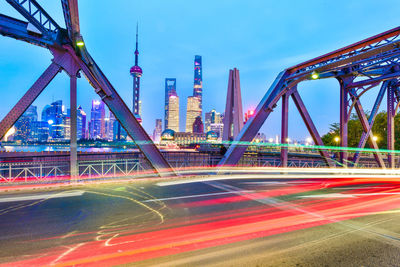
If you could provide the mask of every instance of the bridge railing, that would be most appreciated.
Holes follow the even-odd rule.
[[[50,180],[54,181],[70,179],[70,169],[69,162],[65,160],[59,161],[52,161],[40,160],[42,161],[20,162],[8,162],[0,163],[0,182],[4,183],[25,182],[41,182]],[[132,155],[132,158],[119,158],[96,160],[81,160],[78,162],[79,168],[79,175],[77,179],[111,177],[117,177],[142,175],[147,173],[152,174],[150,166],[145,158]],[[193,152],[189,153],[177,152],[169,152],[164,154],[169,163],[178,171],[187,169],[205,167],[215,167],[220,160],[222,155],[218,153],[203,153]],[[250,167],[281,167],[281,163],[280,158],[272,155],[249,154],[245,154],[237,166]],[[288,167],[303,168],[313,168],[326,167],[325,161],[318,157],[301,158],[297,156],[295,157],[289,157]],[[360,168],[378,168],[377,162],[365,158],[355,167]],[[339,162],[335,162],[336,167],[342,167]]]

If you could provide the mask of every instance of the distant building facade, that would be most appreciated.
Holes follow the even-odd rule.
[[[193,96],[198,98],[199,100],[200,116],[202,116],[202,103],[203,95],[202,97],[203,92],[202,81],[202,57],[199,55],[195,55],[194,64],[194,81]]]
[[[80,105],[77,109],[77,139],[85,139],[87,138],[86,133],[86,114],[81,106]]]
[[[193,129],[192,133],[204,133],[204,126],[202,120],[200,116],[199,116],[197,117],[196,117],[192,127]]]
[[[168,106],[167,121],[168,119],[167,129],[170,129],[176,132],[179,132],[179,97],[174,95],[169,96]]]
[[[158,143],[156,144],[160,143],[162,131],[162,119],[156,119],[155,122],[155,128],[153,132],[153,142]]]
[[[104,139],[105,137],[105,111],[104,102],[103,102],[99,100],[92,100],[91,117],[90,123],[89,124],[89,128],[90,138],[93,139]]]
[[[168,129],[171,128],[169,124],[168,113],[169,115],[169,100],[171,96],[175,96],[178,97],[176,87],[176,78],[166,78],[165,81],[165,96],[164,115],[164,129]]]
[[[198,97],[190,96],[187,98],[187,102],[186,121],[186,127],[185,132],[193,132],[193,124],[195,121],[196,117],[200,116],[201,118],[201,114],[200,101]]]

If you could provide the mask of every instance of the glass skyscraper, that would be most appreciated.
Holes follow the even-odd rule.
[[[172,96],[177,96],[176,85],[176,78],[166,78],[165,81],[165,104],[164,123],[164,129],[169,129],[168,113],[169,109],[169,98]]]
[[[90,134],[90,138],[95,139],[104,139],[105,137],[105,111],[104,102],[97,100],[92,100],[91,118],[89,130]]]
[[[194,64],[194,81],[193,96],[198,98],[200,103],[200,112],[202,112],[202,57],[198,55],[195,55]]]

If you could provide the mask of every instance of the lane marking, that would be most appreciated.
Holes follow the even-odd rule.
[[[307,195],[303,196],[299,196],[299,198],[354,198],[360,196],[367,196],[394,195],[400,195],[400,192],[389,192],[387,193],[359,193],[349,194],[335,193],[323,194]]]
[[[319,194],[311,195],[299,196],[299,198],[355,198],[357,194],[350,194],[334,193],[330,193],[328,194]]]
[[[243,182],[239,184],[246,184],[253,185],[251,184],[258,185],[262,185],[266,184],[264,185],[275,184],[288,184],[288,182],[283,182],[275,181],[277,182],[271,181],[266,181],[262,182]]]
[[[45,194],[36,195],[22,196],[8,197],[4,197],[0,198],[0,203],[11,202],[28,201],[33,200],[48,199],[57,198],[70,197],[79,196],[83,195],[86,192],[82,190],[77,190],[73,191],[68,191],[59,193]]]
[[[141,202],[152,202],[159,201],[172,200],[183,199],[192,198],[205,197],[212,196],[229,194],[248,193],[255,192],[252,190],[243,190],[239,191],[232,191],[213,193],[205,194],[191,195],[175,197],[164,198],[152,199],[146,200]]]

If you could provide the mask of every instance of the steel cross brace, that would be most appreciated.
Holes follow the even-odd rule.
[[[395,86],[393,82],[391,82],[387,87],[387,149],[391,151],[392,150],[394,150],[395,146],[394,147],[395,139],[395,132],[394,125],[395,109],[394,105],[395,99]],[[388,164],[389,168],[393,168],[395,167],[394,154],[390,151],[387,156]]]
[[[232,143],[228,149],[224,156],[218,164],[217,167],[230,166],[237,164],[247,148],[246,144],[241,144],[241,142],[251,142],[254,138],[269,115],[273,110],[277,102],[280,98],[288,89],[286,86],[285,78],[287,77],[288,73],[287,71],[282,71],[277,77],[257,107],[254,115],[244,126],[236,138]]]
[[[62,0],[62,4],[69,37],[65,34],[66,30],[59,27],[55,21],[51,18],[35,0],[7,0],[11,5],[39,30],[43,36],[40,38],[29,33],[25,27],[29,24],[1,15],[0,18],[0,34],[29,42],[50,49],[54,56],[53,63],[49,68],[38,80],[0,124],[0,131],[3,131],[2,136],[34,100],[61,68],[68,72],[68,67],[62,64],[72,64],[80,68],[103,101],[121,124],[143,153],[160,176],[167,175],[175,175],[174,171],[136,119],[98,66],[87,52],[86,47],[76,47],[75,38],[80,38],[78,8],[76,0]],[[71,95],[72,99],[76,88],[76,80],[75,73],[69,73],[71,81]],[[66,56],[66,59],[60,59],[60,55]]]
[[[281,151],[281,167],[287,167],[288,163],[288,147],[286,146],[288,143],[288,123],[289,103],[289,97],[291,94],[291,92],[289,92],[282,95],[282,110],[281,131],[281,146],[282,144]]]
[[[8,113],[3,119],[0,123],[0,139],[2,139],[7,132],[15,123],[18,119],[34,101],[46,87],[57,74],[57,73],[61,71],[61,67],[53,61],[50,65],[32,86],[17,103]]]
[[[296,91],[295,89],[291,95],[294,102],[307,128],[313,139],[314,143],[318,146],[324,146],[323,142],[316,127],[311,118],[297,90]],[[333,167],[335,165],[334,164],[326,150],[320,149],[319,148],[319,152],[323,159],[329,167]]]
[[[367,123],[368,125],[367,130],[364,129],[358,145],[358,148],[362,149],[365,145],[368,137],[372,136],[372,135],[371,131],[374,124],[375,120],[377,114],[383,98],[387,88],[388,82],[389,81],[386,81],[382,83],[380,90],[376,99],[374,105]],[[358,162],[360,158],[360,151],[356,151],[353,158],[353,163],[355,166]]]
[[[372,127],[369,122],[363,109],[359,99],[355,96],[354,88],[350,90],[354,92],[351,95],[352,100],[355,104],[355,109],[360,121],[363,128],[364,133],[366,133],[369,135],[369,139],[368,139],[370,147],[375,150],[374,155],[375,159],[377,162],[379,167],[384,168],[385,168],[385,165],[383,160],[380,154],[377,152],[379,149],[376,142],[373,138]]]

